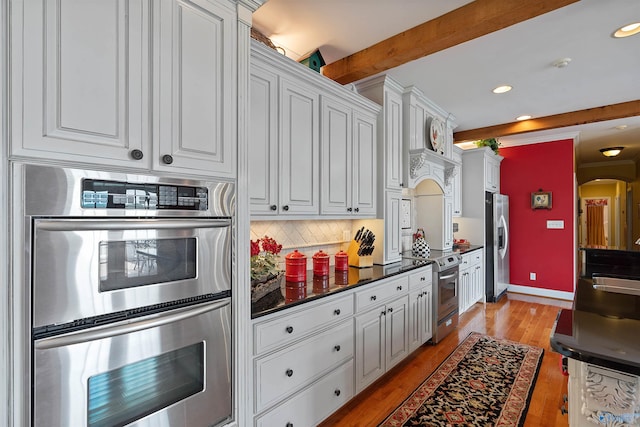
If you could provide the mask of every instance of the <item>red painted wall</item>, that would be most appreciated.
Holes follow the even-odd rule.
[[[560,291],[573,292],[575,279],[574,274],[574,207],[573,140],[562,140],[521,146],[500,148],[500,154],[504,159],[501,164],[500,176],[501,193],[508,195],[510,204],[510,284]],[[552,192],[552,209],[531,209],[531,193],[540,190]],[[547,220],[564,220],[564,229],[547,229]],[[535,281],[530,280],[530,272],[535,272],[537,276]]]

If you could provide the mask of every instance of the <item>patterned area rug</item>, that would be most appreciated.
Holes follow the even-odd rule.
[[[441,426],[445,427],[462,426],[522,426],[524,421],[543,355],[543,349],[511,341],[496,339],[473,331],[442,363],[380,426],[384,427],[397,426]]]

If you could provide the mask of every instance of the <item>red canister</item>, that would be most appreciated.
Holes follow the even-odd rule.
[[[338,271],[347,271],[348,269],[348,254],[342,250],[335,254],[335,270]]]
[[[287,282],[306,282],[307,260],[306,256],[297,250],[293,251],[285,256],[285,278]]]
[[[314,276],[329,276],[329,255],[321,250],[313,255],[313,270]]]

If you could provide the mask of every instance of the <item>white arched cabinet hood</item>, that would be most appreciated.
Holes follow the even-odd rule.
[[[417,184],[426,179],[431,179],[438,183],[444,191],[451,183],[452,178],[460,171],[461,163],[448,158],[431,150],[426,148],[422,149],[409,150],[407,170],[408,176],[406,181],[409,188],[415,188]]]

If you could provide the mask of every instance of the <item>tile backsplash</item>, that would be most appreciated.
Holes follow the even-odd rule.
[[[334,255],[341,250],[346,250],[352,236],[352,220],[310,220],[280,221],[251,221],[251,240],[256,240],[266,235],[274,239],[283,246],[281,254],[281,262],[284,263],[284,256],[296,249],[307,256],[308,268],[312,268],[311,258],[318,250],[322,250],[330,255],[330,265],[334,264]],[[350,239],[344,240],[346,231]]]

